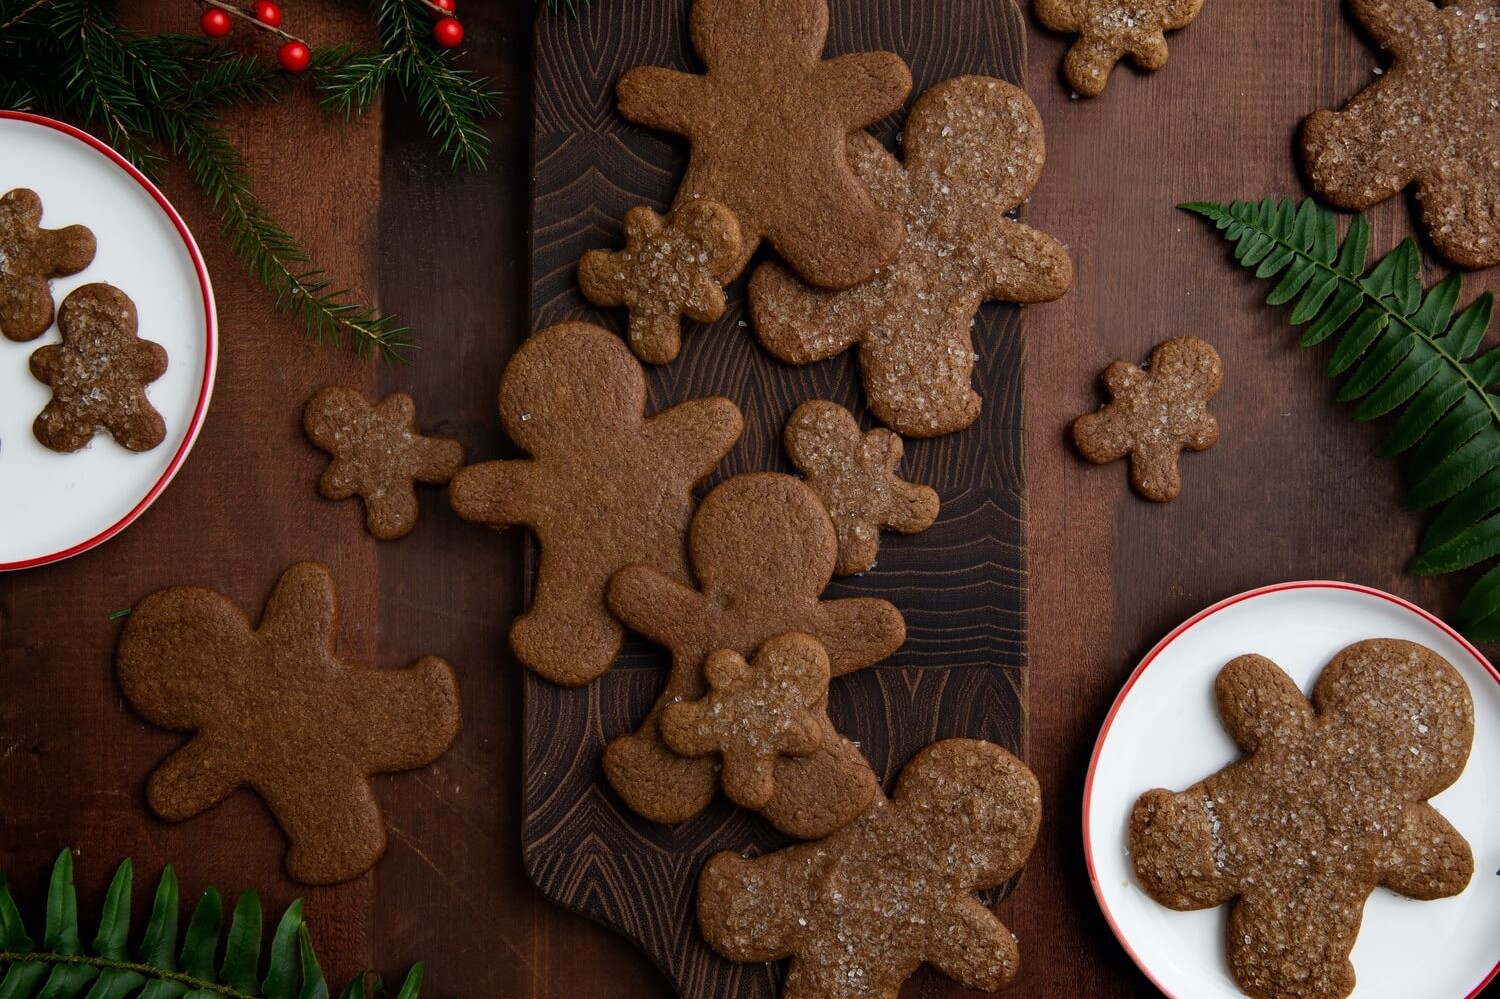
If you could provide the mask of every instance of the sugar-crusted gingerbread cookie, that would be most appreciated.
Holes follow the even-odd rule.
[[[667,364],[676,358],[681,348],[681,321],[711,322],[722,316],[726,306],[720,275],[733,272],[739,260],[742,242],[738,222],[728,207],[713,201],[687,201],[664,218],[643,205],[631,209],[624,218],[625,248],[619,251],[591,250],[580,259],[578,274],[580,289],[593,304],[606,307],[623,306],[629,310],[627,339],[634,354],[648,364]]]
[[[415,525],[420,510],[414,486],[416,482],[439,484],[448,482],[464,464],[464,451],[455,439],[424,436],[417,429],[414,401],[407,393],[393,393],[373,406],[356,390],[332,384],[318,391],[304,407],[303,425],[310,442],[333,457],[319,481],[320,494],[335,501],[359,495],[365,505],[367,530],[378,539],[391,540],[405,536]]]
[[[737,440],[744,425],[738,408],[725,398],[699,398],[646,417],[647,387],[642,367],[617,335],[588,323],[564,323],[534,334],[519,348],[502,376],[498,401],[505,432],[530,458],[470,465],[455,476],[449,490],[453,508],[463,518],[497,527],[524,524],[535,532],[541,551],[531,608],[512,625],[511,644],[521,662],[545,678],[565,686],[579,686],[598,678],[612,666],[623,642],[623,628],[611,615],[603,596],[611,575],[627,565],[646,564],[678,582],[688,580],[684,539],[693,514],[693,488],[708,476]]]
[[[910,73],[901,58],[889,52],[855,53],[824,61],[822,54],[829,26],[827,0],[694,0],[690,16],[691,41],[708,69],[702,76],[658,67],[638,67],[621,76],[617,89],[619,111],[631,121],[687,136],[692,146],[689,167],[678,192],[678,204],[704,198],[726,204],[738,219],[744,242],[735,265],[719,276],[726,281],[738,273],[763,237],[809,283],[839,289],[864,281],[894,256],[903,238],[899,217],[877,206],[848,163],[845,137],[899,109],[911,87]]]
[[[339,883],[369,870],[384,852],[387,836],[369,776],[425,766],[440,757],[460,729],[460,702],[454,674],[445,661],[428,655],[405,669],[379,669],[340,658],[334,649],[337,634],[336,599],[332,578],[322,565],[300,562],[284,572],[257,627],[221,593],[194,587],[173,587],[144,598],[127,620],[117,651],[118,678],[127,699],[146,720],[163,728],[194,733],[192,739],[157,768],[147,787],[151,807],[169,822],[191,818],[221,801],[239,787],[249,787],[264,799],[291,842],[286,864],[291,877],[309,884]]]
[[[1258,655],[1241,656],[1225,666],[1214,687],[1223,724],[1248,756],[1182,792],[1151,790],[1138,799],[1130,821],[1129,846],[1139,883],[1152,898],[1174,909],[1192,910],[1232,903],[1226,935],[1229,963],[1239,988],[1258,999],[1342,999],[1355,989],[1355,972],[1348,959],[1360,927],[1365,900],[1378,885],[1424,901],[1451,896],[1465,889],[1473,873],[1473,855],[1463,836],[1426,802],[1458,779],[1470,754],[1474,725],[1473,701],[1464,680],[1442,656],[1411,642],[1380,638],[1350,645],[1335,656],[1317,680],[1311,702],[1276,664]]]
[[[910,534],[924,531],[935,521],[940,505],[937,493],[929,487],[904,481],[896,471],[905,451],[900,436],[880,428],[863,433],[853,415],[835,403],[819,400],[803,403],[789,417],[783,433],[784,446],[792,462],[828,510],[838,533],[837,575],[861,573],[875,566],[882,527]]]
[[[35,438],[46,447],[66,454],[85,447],[101,429],[108,432],[118,444],[134,452],[147,451],[159,445],[166,436],[165,420],[147,399],[146,386],[166,373],[168,354],[159,344],[139,338],[136,304],[122,290],[100,282],[76,288],[62,303],[57,318],[62,343],[40,347],[30,356],[31,375],[51,388],[52,397],[32,424]]]
[[[708,690],[700,700],[671,703],[662,710],[660,725],[663,740],[674,752],[691,757],[716,756],[722,765],[720,782],[727,796],[737,804],[759,811],[775,796],[775,761],[780,757],[806,757],[818,749],[830,727],[827,717],[827,692],[830,675],[827,653],[816,639],[804,634],[790,633],[766,641],[750,661],[730,648],[711,652],[702,667]]]
[[[697,913],[704,937],[717,952],[734,961],[751,963],[791,958],[783,993],[788,999],[897,999],[902,983],[925,962],[972,989],[997,990],[1009,984],[1020,967],[1017,939],[972,893],[1001,884],[1022,868],[1034,845],[1041,816],[1040,786],[1025,765],[997,745],[975,740],[953,739],[930,744],[906,765],[891,801],[879,796],[860,818],[819,842],[796,845],[752,860],[728,851],[712,858],[700,876]]]
[[[760,342],[774,356],[793,365],[820,361],[858,344],[862,381],[870,408],[882,423],[908,436],[931,437],[964,429],[977,418],[982,401],[970,383],[975,356],[971,330],[976,311],[984,301],[1041,302],[1060,297],[1072,283],[1072,263],[1058,241],[1006,216],[1035,188],[1046,156],[1042,121],[1026,93],[999,79],[969,76],[950,79],[928,90],[914,105],[904,129],[904,163],[863,132],[848,136],[851,161],[880,206],[901,214],[908,237],[895,259],[868,282],[838,293],[808,288],[775,263],[759,266],[750,283],[751,313]]]
[[[677,701],[696,701],[705,694],[703,665],[711,653],[726,648],[747,657],[771,638],[793,631],[805,633],[824,645],[833,677],[874,664],[895,652],[905,640],[904,622],[896,608],[885,600],[871,598],[821,599],[832,576],[838,547],[833,524],[814,493],[797,478],[773,473],[749,473],[730,478],[707,495],[692,522],[688,543],[697,589],[646,565],[621,569],[609,583],[608,604],[629,627],[672,651],[672,669],[660,697],[639,731],[615,738],[606,748],[603,761],[607,779],[630,807],[655,823],[686,822],[708,806],[720,781],[711,760],[680,757],[663,742],[660,727],[662,709]],[[851,742],[828,727],[819,748],[805,757],[778,757],[774,765],[775,794],[760,811],[776,827],[797,838],[817,838],[847,823],[864,810],[879,789],[867,762]]]
[[[1392,61],[1391,67],[1338,111],[1318,110],[1306,120],[1301,138],[1303,160],[1312,186],[1321,197],[1344,210],[1364,210],[1414,184],[1423,225],[1439,253],[1464,268],[1482,268],[1500,264],[1500,11],[1493,0],[1447,0],[1440,7],[1429,0],[1350,0],[1350,9]]]
[[[24,188],[15,188],[0,196],[0,335],[19,343],[35,339],[51,327],[54,312],[50,280],[79,272],[94,259],[96,244],[93,232],[81,224],[53,230],[39,228],[43,210],[42,201],[35,192]]]
[[[1217,421],[1207,410],[1207,404],[1220,390],[1223,378],[1220,357],[1211,345],[1195,337],[1172,338],[1155,348],[1145,370],[1127,361],[1116,361],[1106,369],[1103,380],[1112,400],[1098,411],[1079,417],[1072,426],[1073,441],[1086,459],[1101,465],[1129,456],[1131,483],[1141,496],[1157,502],[1171,501],[1182,492],[1178,458],[1183,450],[1202,451],[1215,445],[1220,437]]]
[[[1205,0],[1034,0],[1037,18],[1050,30],[1079,36],[1064,59],[1064,75],[1077,94],[1088,98],[1102,93],[1116,64],[1127,55],[1136,66],[1148,71],[1160,70],[1168,60],[1168,47],[1164,33],[1186,27],[1198,16]]]

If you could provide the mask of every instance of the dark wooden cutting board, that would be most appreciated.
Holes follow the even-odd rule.
[[[1022,430],[1022,322],[1019,308],[991,304],[982,311],[975,330],[978,387],[986,400],[980,421],[963,433],[908,444],[904,473],[937,489],[944,505],[935,527],[915,537],[887,535],[873,571],[834,583],[830,596],[879,595],[897,604],[907,621],[907,645],[887,663],[835,680],[830,697],[834,723],[860,746],[888,786],[915,751],[937,739],[959,735],[988,739],[1021,753],[1025,744],[1027,543]],[[699,818],[677,827],[658,827],[632,814],[604,783],[599,756],[608,739],[639,726],[665,679],[666,654],[635,638],[611,673],[585,690],[565,690],[528,675],[525,690],[524,856],[529,873],[548,898],[619,930],[653,956],[684,997],[768,997],[777,993],[781,968],[724,962],[703,945],[692,915],[696,877],[706,858],[721,849],[767,851],[786,842],[757,817],[720,800]],[[594,310],[578,295],[574,266],[586,249],[621,244],[621,218],[636,203],[664,211],[687,160],[683,141],[629,124],[615,112],[613,88],[623,70],[642,64],[700,68],[687,40],[687,0],[597,0],[576,16],[536,19],[532,265],[533,329],[581,317],[621,330],[624,313]],[[703,395],[728,395],[745,412],[746,432],[714,480],[746,470],[789,470],[780,446],[783,421],[800,402],[820,397],[839,401],[869,425],[851,353],[799,369],[774,361],[758,347],[746,322],[743,279],[730,290],[730,308],[718,324],[690,329],[677,362],[649,370],[652,411]],[[832,0],[829,51],[894,50],[909,62],[916,82],[911,99],[947,76],[978,72],[1022,83],[1025,60],[1024,20],[1011,0]],[[873,129],[893,147],[902,114]]]

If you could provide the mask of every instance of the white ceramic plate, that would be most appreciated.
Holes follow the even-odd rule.
[[[80,222],[93,230],[98,244],[94,261],[80,273],[53,281],[54,301],[59,304],[76,286],[105,281],[125,291],[137,304],[141,337],[162,344],[169,356],[168,371],[146,391],[166,422],[166,439],[150,452],[131,453],[102,433],[85,449],[67,456],[43,448],[32,435],[32,422],[51,396],[48,388],[30,375],[28,358],[39,346],[60,341],[56,326],[34,341],[18,344],[0,337],[0,571],[25,568],[63,559],[105,542],[133,522],[168,485],[193,444],[209,404],[215,372],[217,333],[212,288],[198,248],[178,213],[145,177],[95,138],[64,124],[33,116],[0,111],[0,193],[22,186],[36,191],[43,201],[42,227],[53,229]]]
[[[1230,974],[1222,945],[1228,907],[1182,914],[1155,903],[1137,884],[1126,849],[1126,823],[1138,794],[1153,787],[1183,789],[1241,756],[1219,722],[1212,685],[1221,667],[1238,655],[1254,652],[1270,657],[1307,690],[1338,649],[1361,639],[1384,637],[1412,640],[1438,652],[1461,672],[1472,690],[1476,712],[1475,740],[1468,764],[1459,781],[1431,802],[1472,844],[1477,869],[1468,890],[1453,899],[1417,903],[1380,888],[1371,896],[1352,959],[1358,978],[1356,999],[1462,999],[1476,995],[1500,969],[1500,719],[1500,673],[1450,627],[1410,603],[1377,590],[1339,582],[1296,582],[1263,588],[1224,600],[1183,623],[1151,651],[1129,679],[1104,724],[1089,771],[1083,813],[1085,848],[1096,896],[1116,935],[1138,965],[1168,995],[1177,999],[1243,999]]]

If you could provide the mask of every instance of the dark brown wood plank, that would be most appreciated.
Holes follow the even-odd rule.
[[[976,332],[985,414],[965,433],[907,445],[910,477],[937,487],[945,505],[936,525],[922,536],[886,539],[874,571],[834,585],[833,594],[877,594],[893,600],[907,617],[908,643],[890,662],[836,682],[831,697],[834,722],[860,745],[887,782],[916,750],[936,738],[959,735],[988,738],[1019,751],[1024,741],[1025,629],[1025,511],[1021,462],[1021,340],[1019,310],[999,306],[985,309]],[[528,677],[525,844],[527,868],[547,896],[620,930],[653,956],[683,996],[771,995],[781,969],[733,965],[709,953],[697,933],[691,910],[697,874],[706,858],[719,849],[770,849],[784,842],[755,817],[720,801],[701,817],[675,828],[657,827],[633,815],[603,783],[598,758],[607,739],[637,727],[661,688],[665,660],[659,651],[636,641],[609,675],[585,691],[565,691]],[[584,316],[619,329],[621,317],[592,311],[576,292],[573,267],[585,249],[619,242],[622,215],[635,203],[665,208],[685,161],[680,141],[635,127],[614,114],[613,86],[621,71],[636,64],[696,66],[687,42],[685,2],[596,4],[575,20],[540,21],[536,45],[535,208],[533,218],[533,326]],[[720,473],[788,468],[779,445],[785,415],[807,398],[830,398],[863,413],[852,353],[806,369],[783,366],[758,349],[745,322],[742,280],[731,292],[731,308],[718,324],[692,332],[677,363],[649,371],[654,408],[697,396],[723,393],[746,412],[747,433]],[[963,71],[1020,79],[1024,59],[1023,21],[1009,4],[954,0],[932,5],[879,0],[833,6],[830,52],[891,48],[906,57],[918,82],[912,99],[930,84]],[[889,144],[900,123],[892,119],[876,130]]]

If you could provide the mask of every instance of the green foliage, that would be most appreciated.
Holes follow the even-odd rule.
[[[1419,574],[1449,573],[1479,565],[1500,555],[1500,407],[1490,390],[1500,383],[1500,347],[1479,353],[1493,312],[1494,296],[1487,292],[1458,312],[1463,278],[1454,272],[1423,293],[1417,244],[1409,237],[1365,273],[1370,229],[1363,214],[1354,217],[1340,246],[1336,215],[1309,200],[1300,205],[1267,199],[1261,202],[1190,203],[1179,206],[1210,219],[1235,246],[1235,258],[1263,280],[1282,275],[1266,300],[1271,306],[1296,302],[1289,319],[1294,325],[1308,324],[1300,342],[1309,347],[1337,336],[1327,374],[1347,376],[1337,398],[1358,404],[1353,415],[1361,421],[1399,412],[1383,450],[1389,456],[1405,454],[1409,506],[1437,510],[1408,569]],[[1500,569],[1499,565],[1480,578],[1457,610],[1455,623],[1474,641],[1500,640]]]
[[[129,858],[120,864],[108,889],[94,940],[86,949],[80,937],[71,852],[64,850],[54,864],[46,903],[41,945],[32,940],[2,875],[0,881],[0,996],[6,999],[242,999],[329,999],[329,991],[303,919],[300,899],[289,906],[276,926],[268,956],[262,960],[262,909],[254,891],[241,895],[234,908],[221,960],[222,900],[211,886],[202,895],[179,942],[179,901],[176,877],[171,866],[164,869],[154,897],[150,918],[132,960],[129,950],[133,870]],[[339,999],[366,999],[381,986],[377,978],[370,987],[363,975],[346,986]],[[419,999],[423,965],[413,965],[396,999]]]
[[[472,170],[483,170],[490,159],[490,143],[480,120],[499,111],[500,94],[491,80],[453,66],[451,53],[436,44],[431,35],[432,16],[421,0],[370,0],[369,8],[379,31],[380,51],[353,55],[316,76],[324,107],[348,115],[364,112],[378,99],[388,85],[394,82],[414,105],[452,164]]]

